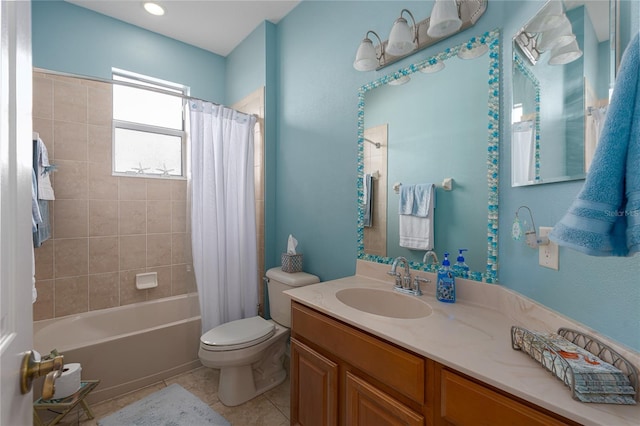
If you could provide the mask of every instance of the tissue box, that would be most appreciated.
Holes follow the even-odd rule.
[[[303,268],[303,254],[294,254],[282,253],[281,259],[282,271],[290,273],[302,272]]]

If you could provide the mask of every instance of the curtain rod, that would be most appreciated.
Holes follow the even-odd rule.
[[[153,87],[141,85],[124,81],[108,79],[98,77],[79,75],[68,73],[49,70],[33,67],[34,72],[64,77],[85,79],[91,81],[110,84],[118,84],[124,86],[143,89],[163,94],[175,96],[187,100],[201,101],[211,103],[217,106],[225,106],[225,105],[211,101],[176,92]]]

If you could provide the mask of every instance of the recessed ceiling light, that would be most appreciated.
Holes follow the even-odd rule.
[[[160,16],[164,15],[165,11],[164,10],[161,6],[156,3],[150,2],[145,2],[144,5],[145,10],[149,13],[153,15]]]

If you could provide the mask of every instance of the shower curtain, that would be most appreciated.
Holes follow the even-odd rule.
[[[517,185],[525,184],[534,182],[536,177],[536,166],[535,157],[536,153],[535,140],[535,127],[532,121],[521,122],[513,123],[512,128],[512,184]]]
[[[254,133],[255,117],[221,106],[201,101],[189,100],[190,139],[190,166],[191,226],[193,263],[200,303],[203,333],[222,323],[256,315],[258,299],[257,243],[255,213],[254,174]]]

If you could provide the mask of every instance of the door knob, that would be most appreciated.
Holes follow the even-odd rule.
[[[54,381],[62,374],[64,363],[62,354],[53,358],[42,361],[36,361],[33,351],[27,351],[23,358],[20,370],[20,388],[23,395],[31,390],[33,379],[46,375],[45,383],[43,388],[42,399],[52,399],[54,392]]]

